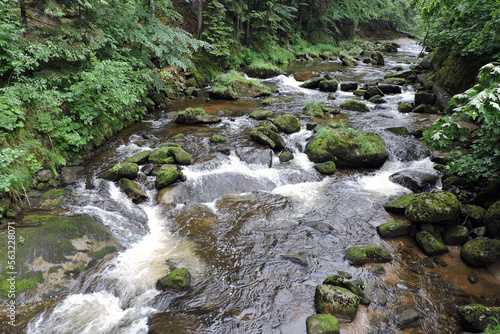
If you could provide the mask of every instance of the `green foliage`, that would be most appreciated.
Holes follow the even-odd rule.
[[[485,329],[483,333],[484,334],[496,334],[500,333],[500,324],[499,319],[498,319],[494,317],[490,317],[486,320],[490,323],[488,325]]]
[[[487,64],[481,68],[476,85],[462,94],[455,95],[450,103],[457,117],[463,122],[473,122],[479,126],[472,134],[472,151],[469,155],[453,151],[452,160],[446,167],[447,173],[467,176],[469,179],[476,180],[482,177],[488,179],[498,179],[500,169],[500,66],[496,64]],[[465,131],[450,117],[436,121],[432,129],[424,132],[423,142],[429,145],[436,139],[436,144],[430,147],[443,150],[456,140],[464,140]]]
[[[324,117],[324,113],[326,110],[324,103],[320,101],[313,101],[311,100],[306,102],[306,104],[304,108],[305,114],[306,114],[310,116]]]

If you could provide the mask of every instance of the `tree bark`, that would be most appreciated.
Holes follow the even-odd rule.
[[[203,25],[203,0],[196,0],[197,4],[197,37],[200,38],[201,36],[202,29]]]
[[[26,10],[25,1],[24,0],[20,0],[20,7],[22,23],[23,23],[24,27],[27,27],[28,24],[27,19],[27,14]]]

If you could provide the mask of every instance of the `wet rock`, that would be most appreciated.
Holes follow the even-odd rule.
[[[322,233],[327,234],[331,232],[333,228],[329,225],[328,224],[316,221],[312,221],[314,222],[309,222],[305,223],[305,225],[317,231]]]
[[[306,258],[300,255],[281,255],[281,258],[289,261],[300,265],[306,267],[308,266],[308,262]]]
[[[268,110],[256,110],[251,113],[250,113],[249,117],[253,118],[257,120],[263,120],[268,118],[272,116],[272,112]]]
[[[375,289],[375,295],[374,302],[382,306],[385,306],[387,302],[387,296],[384,290],[380,288],[376,288],[378,289]]]
[[[385,52],[397,52],[399,47],[400,47],[397,43],[391,42],[389,43],[384,43],[383,46]]]
[[[448,265],[448,263],[441,257],[437,257],[433,260],[438,266],[443,267],[447,267]]]
[[[435,187],[435,185],[439,178],[438,172],[430,172],[426,170],[410,169],[406,169],[393,174],[389,178],[390,181],[401,185],[407,188],[416,193],[427,191]]]
[[[317,312],[323,314],[329,314],[334,316],[341,322],[351,322],[356,316],[360,301],[359,297],[354,294],[349,290],[339,287],[332,286],[332,285],[321,284],[316,287],[315,300],[315,304]]]
[[[385,142],[378,134],[371,132],[365,132],[349,129],[335,129],[328,127],[322,127],[315,136],[309,142],[306,147],[305,152],[311,161],[318,163],[330,161],[335,161],[337,167],[367,168],[372,167],[379,167],[384,163],[388,156],[385,147]]]
[[[104,175],[104,178],[112,181],[116,181],[122,178],[135,179],[139,171],[139,166],[134,163],[124,162],[126,163],[117,163],[111,168],[106,171]]]
[[[409,134],[407,128],[405,127],[390,127],[392,128],[387,128],[386,130],[399,135],[404,135],[404,136]]]
[[[215,134],[211,136],[210,141],[212,143],[217,143],[226,142],[226,140],[225,136],[219,134]]]
[[[463,217],[465,221],[466,220],[472,222],[473,226],[477,226],[478,227],[483,226],[483,221],[486,210],[483,208],[479,206],[470,204],[466,204],[463,209],[461,213],[461,217]]]
[[[277,117],[271,120],[272,123],[275,124],[279,131],[286,132],[284,133],[288,134],[294,133],[300,131],[300,122],[298,118],[296,116],[288,114],[284,114]]]
[[[415,194],[407,196],[406,196],[392,202],[385,205],[384,204],[384,208],[386,211],[398,214],[404,214],[406,209],[406,208],[415,195]]]
[[[386,75],[385,74],[385,78],[401,78],[405,79],[408,83],[414,83],[417,78],[417,76],[413,70],[404,70],[394,73],[390,73]]]
[[[390,333],[391,331],[389,327],[389,319],[386,317],[382,315],[375,314],[371,317],[370,322],[370,329],[369,334],[383,334]]]
[[[349,280],[352,279],[352,275],[349,273],[345,271],[338,271],[338,275],[339,275]]]
[[[343,91],[348,91],[346,92],[354,91],[358,89],[358,83],[352,82],[345,82],[340,84],[340,90]]]
[[[430,223],[421,223],[423,224],[419,224],[417,228],[418,228],[419,231],[426,231],[430,233],[434,233],[435,230],[433,225]]]
[[[335,163],[331,161],[326,161],[328,162],[319,163],[314,165],[314,168],[318,171],[323,174],[332,174],[336,171],[336,167]]]
[[[383,238],[390,238],[402,236],[407,235],[409,234],[411,229],[409,225],[399,222],[388,222],[377,227],[377,231],[379,235]]]
[[[500,200],[500,181],[492,181],[485,187],[484,187],[474,199],[473,204],[480,206],[486,209],[491,205],[496,202]]]
[[[416,194],[409,202],[405,210],[405,216],[411,221],[415,223],[425,223],[456,224],[458,218],[462,207],[456,196],[449,192],[438,190],[438,191]]]
[[[338,319],[333,316],[329,314],[320,314],[311,316],[306,319],[306,330],[307,334],[339,334],[340,332]]]
[[[245,68],[244,72],[249,76],[253,78],[256,78],[265,79],[274,77],[284,73],[282,70],[274,66],[249,66]]]
[[[401,94],[402,92],[402,90],[400,86],[399,85],[387,84],[379,84],[378,87],[384,94]]]
[[[164,277],[158,280],[156,284],[156,288],[163,291],[170,290],[189,290],[191,283],[191,275],[187,268],[178,268],[173,271]]]
[[[479,331],[484,331],[491,321],[490,317],[498,319],[496,320],[500,322],[500,307],[489,307],[479,304],[472,304],[458,307],[457,310],[458,316],[461,323],[466,330]]]
[[[147,164],[143,166],[141,170],[142,173],[148,176],[151,175],[154,169],[154,164]]]
[[[431,158],[431,161],[438,164],[442,164],[444,165],[448,162],[450,153],[446,152],[441,152],[443,153],[438,153],[434,154]]]
[[[276,132],[272,130],[269,126],[262,125],[255,131],[251,132],[250,136],[252,140],[253,140],[262,144],[270,146],[273,149],[281,150],[284,149],[286,144],[282,137]]]
[[[441,236],[444,243],[448,245],[461,245],[465,244],[468,240],[469,236],[469,232],[467,228],[464,226],[452,226],[454,227],[449,227],[442,231]]]
[[[204,109],[200,108],[188,108],[179,112],[175,119],[175,123],[188,124],[195,124],[214,123],[222,121],[219,117],[207,114]]]
[[[489,235],[490,235],[495,238],[499,238],[500,240],[500,201],[497,201],[489,207],[484,216],[484,224]]]
[[[76,183],[83,181],[85,177],[83,171],[84,173],[84,167],[80,166],[75,166],[73,167],[63,167],[61,170],[61,180],[63,185],[68,185]]]
[[[192,160],[192,158],[190,154],[183,149],[179,147],[168,147],[168,155],[172,156],[174,159],[176,163],[183,165],[190,165]]]
[[[377,263],[372,265],[368,268],[368,270],[369,272],[375,275],[384,275],[385,273],[385,269],[382,264]]]
[[[230,155],[230,151],[231,149],[228,145],[222,144],[220,144],[216,146],[216,151],[222,153],[226,155]]]
[[[133,163],[140,165],[143,164],[148,161],[148,158],[151,152],[152,151],[147,150],[146,151],[142,151],[135,154],[127,159],[126,162]]]
[[[335,79],[330,79],[332,80],[322,80],[319,85],[319,89],[320,91],[331,92],[335,92],[337,91],[339,82]]]
[[[383,263],[392,261],[392,256],[388,250],[384,248],[380,247],[368,246],[356,246],[348,248],[345,255],[345,259],[353,265],[361,265],[367,263]]]
[[[443,254],[449,252],[447,246],[435,237],[429,232],[425,231],[421,231],[416,234],[416,240],[419,245],[428,256],[431,256]]]
[[[364,96],[364,95],[367,91],[364,89],[358,89],[354,91],[353,90],[353,94],[356,96],[360,97]]]
[[[469,241],[465,243],[460,252],[460,256],[463,261],[470,266],[475,267],[483,266],[487,266],[496,263],[500,258],[500,240],[493,239],[487,238],[477,238]]]
[[[160,189],[164,188],[169,185],[172,184],[183,176],[182,172],[178,170],[177,166],[169,164],[166,164],[161,166],[160,170],[158,173],[155,183],[156,189]]]
[[[405,79],[401,78],[388,78],[383,81],[389,84],[397,85],[401,86],[405,84]]]
[[[311,89],[315,89],[319,88],[320,83],[325,79],[322,77],[318,78],[315,78],[307,80],[307,81],[300,85],[300,87],[305,88]]]
[[[41,182],[47,182],[55,178],[56,178],[57,175],[50,169],[42,169],[44,170],[40,170],[37,174],[37,177],[40,183]]]
[[[423,104],[426,105],[433,105],[435,104],[436,96],[435,94],[424,91],[420,91],[415,93],[415,106],[418,106]]]
[[[148,160],[150,163],[157,164],[171,164],[175,162],[175,159],[171,154],[168,146],[163,146],[158,149],[154,151],[149,155]]]
[[[431,105],[426,104],[422,104],[413,109],[414,114],[415,113],[421,113],[434,114],[438,114],[438,109],[435,107]]]
[[[44,210],[51,210],[61,206],[64,200],[68,194],[67,190],[63,189],[51,189],[51,190],[44,192],[40,197],[36,198],[31,198],[30,200],[31,208],[35,209]]]
[[[371,97],[368,101],[375,104],[383,104],[388,102],[380,96],[378,95]]]
[[[364,99],[368,100],[372,97],[377,95],[382,96],[384,96],[384,93],[377,87],[379,86],[369,86],[364,90],[366,90],[364,94],[363,95]]]
[[[397,321],[398,323],[401,328],[406,328],[417,327],[418,325],[417,321],[423,317],[422,313],[415,309],[411,308],[404,311],[399,315],[398,314]]]
[[[398,105],[398,111],[402,113],[408,113],[412,111],[413,109],[413,105],[411,103],[407,102],[403,102]]]
[[[365,305],[369,305],[371,301],[370,299],[359,286],[355,284],[348,279],[340,275],[332,275],[324,279],[323,284],[333,285],[334,286],[344,288],[350,291],[359,297],[361,304]]]
[[[342,65],[347,66],[351,66],[356,64],[356,61],[350,57],[346,54],[344,53],[340,53],[338,57],[342,64]]]
[[[383,65],[385,64],[383,56],[381,52],[379,51],[373,51],[370,56],[372,65]]]
[[[487,233],[486,227],[482,226],[471,230],[471,234],[470,232],[471,237],[485,237]]]
[[[119,180],[119,185],[123,192],[124,191],[127,195],[127,196],[131,198],[134,203],[140,203],[148,198],[146,194],[139,183],[124,178]]]
[[[473,284],[477,283],[478,279],[477,274],[473,272],[469,275],[468,279],[471,284]]]
[[[298,73],[294,74],[294,76],[295,80],[303,82],[304,81],[312,79],[319,76],[317,72],[304,72],[302,73]]]

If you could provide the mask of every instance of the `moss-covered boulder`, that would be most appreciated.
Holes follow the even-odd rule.
[[[335,163],[331,161],[326,161],[328,162],[319,163],[314,165],[314,168],[318,171],[323,174],[332,174],[336,171],[336,167]]]
[[[187,165],[191,164],[192,158],[190,154],[180,147],[174,146],[169,146],[171,147],[167,147],[168,153],[168,155],[172,156],[174,159],[176,163],[183,165]]]
[[[487,266],[492,264],[496,262],[500,259],[500,240],[493,239],[487,238],[477,238],[469,241],[465,243],[461,250],[460,254],[461,258],[464,262],[470,266],[474,267],[483,266]]]
[[[127,195],[127,196],[131,198],[134,203],[140,203],[148,198],[148,197],[142,188],[140,184],[131,180],[123,178],[119,180],[119,185],[123,192],[124,191]]]
[[[156,284],[156,288],[163,291],[168,290],[188,290],[191,285],[191,275],[187,268],[179,268],[174,270],[170,273],[164,277],[158,280]]]
[[[483,226],[484,216],[486,212],[486,210],[485,209],[479,206],[471,204],[466,204],[463,209],[462,211],[462,215],[467,221],[471,222],[473,227],[476,227]]]
[[[42,210],[51,210],[61,206],[64,200],[68,194],[68,191],[64,189],[52,189],[45,192],[39,197],[30,199],[30,208]]]
[[[385,99],[378,95],[371,97],[368,101],[375,104],[383,104],[388,102]]]
[[[402,90],[400,86],[399,85],[391,84],[379,84],[377,87],[385,94],[401,94],[402,92]]]
[[[424,91],[419,91],[415,93],[415,106],[418,106],[423,104],[430,105],[434,105],[436,100],[436,95],[433,93],[428,92]]]
[[[273,149],[276,147],[276,143],[266,135],[259,131],[252,131],[250,134],[250,138],[251,140],[260,144],[268,146],[272,149]]]
[[[345,259],[354,265],[361,265],[367,263],[382,263],[389,262],[393,260],[392,256],[388,250],[382,247],[368,246],[356,246],[348,248],[345,255]]]
[[[363,95],[364,99],[368,100],[374,96],[380,95],[378,96],[384,96],[384,93],[377,87],[379,86],[367,86]]]
[[[226,142],[226,137],[222,135],[218,134],[211,135],[210,142],[215,143],[219,143]]]
[[[135,154],[127,159],[126,162],[130,163],[134,163],[140,165],[141,165],[148,161],[148,158],[151,153],[151,151],[147,150],[146,151],[142,151]]]
[[[280,162],[287,162],[293,159],[294,159],[294,155],[291,152],[287,151],[283,151],[279,154],[279,158]]]
[[[283,139],[273,128],[278,129],[271,123],[267,121],[261,123],[263,124],[258,127],[257,131],[250,132],[250,137],[252,140],[262,144],[267,145],[273,149],[281,150],[285,148],[286,143]],[[272,126],[268,125],[271,124]]]
[[[222,121],[219,117],[212,115],[208,115],[203,108],[186,108],[185,110],[179,111],[175,119],[175,123],[188,124],[195,124],[214,123]]]
[[[406,218],[415,223],[434,223],[451,225],[452,224],[456,224],[461,211],[462,206],[455,195],[449,192],[440,190],[436,191],[417,194],[412,198],[406,207],[405,212]]]
[[[398,222],[389,222],[381,225],[377,226],[377,233],[383,238],[390,238],[408,235],[409,234],[411,229],[409,225],[404,223]]]
[[[139,171],[139,166],[134,163],[126,162],[124,163],[117,163],[111,168],[106,171],[103,178],[113,181],[117,181],[122,178],[135,179]]]
[[[438,114],[439,111],[435,106],[427,104],[422,104],[413,109],[413,112],[416,113],[434,114]]]
[[[459,319],[463,327],[467,330],[477,332],[484,331],[493,320],[494,317],[500,323],[500,307],[489,307],[479,304],[472,304],[458,307],[457,311]]]
[[[230,72],[220,74],[214,81],[212,87],[209,91],[209,96],[216,98],[229,99],[233,100],[239,97],[258,97],[271,95],[271,89],[257,80],[245,78],[244,75],[234,70],[228,71]]]
[[[288,114],[284,114],[277,117],[271,120],[272,123],[276,125],[279,130],[288,134],[294,133],[300,131],[300,122],[298,118],[296,116]]]
[[[169,147],[163,146],[158,149],[154,151],[149,155],[148,160],[150,163],[159,164],[171,164],[175,162],[175,160],[173,156],[171,156],[170,152]]]
[[[257,120],[263,120],[268,118],[272,116],[272,112],[268,110],[256,110],[249,114],[249,117],[253,118]]]
[[[8,229],[0,230],[0,278],[0,294],[6,298],[10,287],[6,280],[11,277],[7,272],[16,271],[16,295],[19,307],[24,302],[35,302],[53,296],[57,296],[70,291],[80,273],[92,267],[107,254],[117,251],[121,247],[103,225],[90,216],[62,216],[47,214],[45,215],[29,215],[24,217],[20,224],[26,226],[30,225],[37,227],[17,229],[15,235],[16,250],[15,259],[16,265],[15,269],[7,266],[9,260],[13,260],[10,256],[8,247],[12,239]]]
[[[452,226],[443,230],[441,234],[441,237],[443,241],[446,245],[462,245],[466,243],[468,241],[469,237],[469,230],[464,226]]]
[[[499,238],[500,240],[500,201],[497,201],[489,207],[484,216],[484,224],[489,234],[490,235],[495,238]]]
[[[167,164],[161,166],[160,170],[158,173],[155,183],[156,189],[160,189],[164,188],[169,185],[172,184],[183,176],[182,172],[178,170],[178,166]]]
[[[316,287],[315,300],[315,306],[318,313],[325,314],[329,314],[334,316],[341,322],[351,322],[356,316],[360,301],[359,297],[347,289],[325,284],[321,284]]]
[[[339,107],[342,109],[354,111],[363,112],[368,112],[369,110],[368,106],[362,102],[354,100],[348,100],[341,103]]]
[[[345,277],[340,275],[331,275],[326,278],[323,282],[323,284],[326,284],[344,288],[350,291],[356,295],[360,298],[360,303],[364,305],[370,305],[371,300],[359,286]]]
[[[354,82],[344,82],[340,84],[340,89],[341,91],[345,91],[349,92],[354,91],[358,89],[358,83]]]
[[[373,51],[370,56],[372,65],[384,65],[385,63],[383,55],[380,51]]]
[[[402,113],[407,113],[412,112],[413,109],[413,105],[411,103],[407,102],[401,102],[398,106],[398,111]]]
[[[333,316],[329,314],[320,314],[316,315],[310,316],[306,319],[306,334],[339,334],[340,332],[339,323],[337,319]]]
[[[428,231],[421,231],[416,234],[416,238],[417,242],[424,252],[429,256],[440,255],[449,252],[448,247]]]
[[[270,63],[266,63],[261,62],[257,63],[254,63],[245,68],[245,73],[249,76],[255,78],[259,78],[263,79],[270,78],[277,76],[284,73],[280,68]]]
[[[332,79],[328,80],[322,80],[319,85],[319,90],[327,92],[336,92],[338,88],[338,85],[339,83],[337,79]]]
[[[305,88],[311,89],[315,89],[319,88],[320,83],[325,79],[323,77],[319,77],[317,78],[313,78],[306,81],[302,84],[301,83],[300,87]]]
[[[366,168],[375,167],[379,167],[387,160],[388,156],[385,147],[385,142],[378,134],[371,132],[365,132],[344,128],[338,128],[336,129],[326,126],[320,129],[315,136],[309,142],[306,147],[305,152],[311,161],[318,163],[330,161],[334,161],[337,167]]]
[[[357,62],[346,53],[342,52],[343,53],[340,53],[338,57],[342,64],[342,65],[347,66],[351,66],[356,64]]]
[[[406,196],[391,202],[383,206],[386,211],[398,214],[404,214],[407,206],[416,194],[411,194],[413,195]]]

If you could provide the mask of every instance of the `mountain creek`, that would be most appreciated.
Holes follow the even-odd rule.
[[[415,87],[402,83],[400,93],[385,94],[383,103],[375,104],[346,91],[328,92],[300,87],[299,74],[312,72],[330,74],[341,83],[365,84],[379,80],[399,67],[405,70],[417,61],[422,48],[413,41],[402,39],[397,52],[384,53],[384,66],[360,62],[352,66],[344,66],[337,60],[293,63],[282,67],[286,74],[259,81],[273,88],[274,104],[262,105],[264,98],[246,98],[230,101],[203,97],[179,99],[120,132],[81,165],[79,177],[64,188],[65,195],[60,207],[51,211],[27,210],[18,217],[18,232],[34,230],[20,246],[30,250],[38,227],[20,228],[29,216],[46,214],[91,217],[85,233],[69,243],[80,252],[65,256],[74,264],[81,256],[88,263],[103,249],[115,250],[94,259],[94,266],[69,273],[48,264],[61,263],[54,254],[52,263],[42,249],[36,247],[31,270],[42,272],[44,276],[35,290],[19,293],[18,300],[18,333],[276,333],[301,334],[306,332],[306,319],[315,313],[315,288],[329,276],[339,273],[364,282],[364,291],[371,299],[370,305],[360,305],[353,322],[340,322],[340,333],[456,333],[461,331],[455,307],[468,304],[500,305],[499,263],[488,268],[471,268],[460,260],[460,246],[448,246],[449,252],[436,256],[426,256],[412,236],[402,236],[383,240],[377,232],[377,226],[389,222],[409,223],[405,216],[385,211],[384,205],[413,192],[389,180],[390,175],[405,170],[437,175],[430,151],[413,136],[393,133],[389,128],[402,127],[412,132],[430,125],[437,115],[397,111],[401,102],[415,102]],[[305,152],[307,143],[314,134],[312,123],[324,124],[341,122],[357,130],[374,132],[384,139],[388,158],[380,168],[338,168],[333,174],[320,174]],[[180,144],[192,157],[191,164],[179,165],[182,179],[159,191],[155,185],[155,172],[144,173],[137,179],[148,199],[137,203],[127,196],[116,182],[103,178],[106,171],[137,153],[157,149],[164,143]],[[300,121],[300,131],[281,135],[293,159],[282,163],[278,156],[280,152],[250,140],[251,132],[257,129],[260,121],[247,116],[257,109],[271,110],[273,118],[284,114],[296,115]],[[351,265],[345,258],[347,248],[367,245],[385,247],[394,259],[384,264]],[[304,115],[304,107],[308,101],[321,101],[330,109],[348,100],[362,101],[369,107],[369,112],[342,110],[322,118]],[[163,291],[156,287],[157,281],[176,268],[187,268],[191,275],[191,288],[180,291]],[[177,111],[201,106],[209,115],[217,115],[221,122],[206,124],[179,124],[174,121]],[[422,315],[415,321],[405,322],[401,316],[411,308]],[[223,135],[227,141],[218,144],[211,141],[212,135]],[[2,313],[0,329],[11,332]],[[477,284],[468,280],[472,272],[477,276]],[[429,190],[441,188],[439,178]],[[146,164],[139,163],[143,172]],[[53,292],[58,284],[60,292]]]

